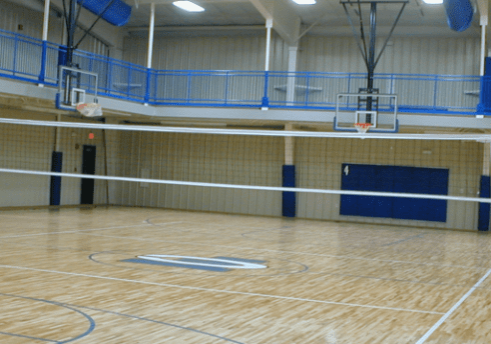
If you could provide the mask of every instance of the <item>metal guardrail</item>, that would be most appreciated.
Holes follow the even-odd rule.
[[[155,70],[131,63],[87,52],[77,50],[73,56],[78,68],[97,73],[99,77],[99,94],[111,97],[156,105],[212,106],[217,107],[257,107],[334,110],[336,106],[336,97],[338,93],[357,93],[359,89],[366,86],[366,73],[352,73],[252,71]],[[481,77],[474,76],[401,74],[375,74],[374,86],[382,93],[398,94],[399,112],[458,113],[475,114],[480,100]],[[0,76],[30,82],[54,86],[58,84],[58,65],[62,64],[66,47],[0,29]]]

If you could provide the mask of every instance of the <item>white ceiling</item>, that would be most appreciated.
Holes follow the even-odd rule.
[[[155,24],[158,29],[156,35],[220,35],[238,33],[251,33],[255,30],[259,33],[266,21],[250,0],[192,0],[196,3],[205,8],[205,12],[189,13],[171,4],[173,0],[154,0],[156,4],[156,13]],[[479,37],[480,33],[479,22],[479,13],[475,14],[472,26],[463,33],[454,32],[447,26],[445,13],[443,5],[428,5],[419,0],[409,0],[393,35],[455,36]],[[276,0],[277,4],[287,7],[301,19],[302,31],[309,29],[308,34],[321,35],[353,35],[352,30],[343,7],[339,0],[317,0],[316,5],[297,5],[291,0]],[[140,35],[147,31],[150,9],[150,0],[126,0],[128,4],[133,5],[133,11],[131,19],[126,28],[130,34]],[[396,3],[388,4],[379,3],[377,7],[377,33],[381,35],[387,34],[400,9],[401,5]],[[368,23],[369,6],[365,4],[362,8],[362,15],[365,23]],[[357,17],[354,25],[359,25]],[[138,3],[137,8],[134,1]]]

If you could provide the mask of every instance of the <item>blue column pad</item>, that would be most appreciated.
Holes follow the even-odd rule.
[[[282,192],[282,215],[286,217],[296,217],[296,192]],[[283,187],[295,187],[295,165],[283,165],[283,170],[282,174],[283,180]]]
[[[61,177],[57,176],[51,176],[50,195],[50,205],[60,205],[61,195]],[[52,153],[52,163],[51,172],[62,172],[62,161],[63,153],[54,151]]]
[[[491,205],[488,203],[480,203],[479,206],[478,231],[489,231],[490,214],[490,209]],[[490,176],[481,176],[480,191],[480,197],[485,198],[490,198]]]

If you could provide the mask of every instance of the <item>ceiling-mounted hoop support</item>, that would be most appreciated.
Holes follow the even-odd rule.
[[[103,16],[111,6],[115,0],[112,0],[106,5],[101,13],[97,15],[97,17],[91,26],[87,29],[82,28],[84,34],[76,44],[74,42],[75,31],[78,26],[77,23],[80,16],[83,5],[85,0],[81,0],[78,4],[78,10],[77,7],[77,0],[69,0],[69,4],[67,6],[66,0],[62,0],[64,15],[67,32],[67,56],[65,64],[69,67],[73,67],[73,53],[79,46],[88,34],[89,35],[93,28],[97,23]]]
[[[340,2],[343,6],[348,18],[350,25],[367,68],[367,82],[366,93],[370,94],[373,93],[374,87],[373,83],[374,71],[401,16],[409,0],[398,0],[394,1],[382,0],[341,0]],[[376,24],[377,4],[401,4],[401,8],[392,25],[389,34],[384,43],[378,55],[375,53],[376,33]],[[367,48],[367,40],[365,32],[361,6],[366,4],[370,5],[369,27],[368,40],[369,38],[368,51]],[[348,5],[351,7],[356,5],[358,9],[358,14],[360,25],[360,33],[359,36],[348,7]],[[372,110],[371,105],[372,104],[371,97],[368,97],[367,110]]]

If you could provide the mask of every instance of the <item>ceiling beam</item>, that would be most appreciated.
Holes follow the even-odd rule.
[[[288,45],[293,46],[297,46],[300,33],[301,19],[288,7],[287,0],[249,0],[266,20],[272,20],[273,24],[273,28]]]

